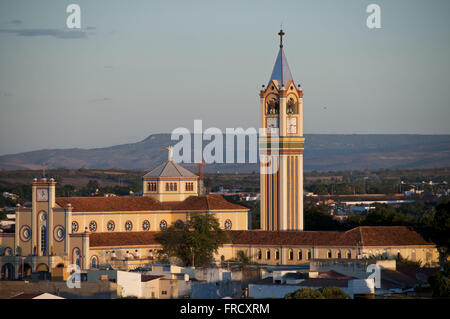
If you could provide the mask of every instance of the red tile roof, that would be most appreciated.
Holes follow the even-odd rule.
[[[61,207],[66,207],[70,201],[74,212],[98,212],[121,211],[156,211],[160,210],[164,211],[197,210],[203,211],[226,210],[236,210],[247,211],[249,208],[227,201],[222,195],[203,195],[199,196],[191,196],[180,202],[161,202],[148,196],[122,197],[83,197],[61,198],[56,198],[56,203]]]
[[[434,244],[425,240],[421,235],[409,227],[399,226],[385,227],[369,226],[355,228],[346,232],[328,231],[299,231],[295,232],[291,231],[263,231],[259,230],[237,231],[228,231],[228,244],[241,245],[259,245],[282,246],[298,246],[349,247],[361,246],[404,246],[417,245],[421,246],[426,245],[434,246]],[[153,237],[160,232],[102,232],[90,234],[90,247],[99,247],[134,246],[145,245],[159,245]]]
[[[362,226],[344,232],[332,231],[304,231],[300,232],[284,231],[274,232],[276,231],[232,231],[232,241],[234,244],[247,245],[282,245],[315,246],[323,246],[330,247],[335,246],[339,247],[360,246],[398,246],[421,245],[435,245],[425,240],[420,234],[409,227],[401,226]]]
[[[91,233],[89,237],[90,239],[90,247],[114,247],[127,246],[125,247],[134,246],[157,245],[159,244],[154,238],[156,234],[161,232],[149,231],[140,231],[138,232],[105,232]]]

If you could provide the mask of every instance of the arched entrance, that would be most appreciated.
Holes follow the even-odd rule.
[[[19,279],[20,279],[31,276],[32,270],[32,266],[28,263],[24,263],[24,264],[19,266]]]
[[[39,275],[40,280],[48,280],[50,279],[50,275],[49,268],[46,264],[42,263],[42,264],[37,265],[36,270],[36,272],[38,272],[40,276]]]
[[[1,279],[8,280],[13,280],[14,278],[14,268],[13,264],[9,263],[6,264],[5,264],[1,267],[1,271],[0,275]]]

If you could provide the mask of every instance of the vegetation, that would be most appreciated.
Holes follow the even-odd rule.
[[[450,297],[450,262],[447,262],[445,265],[443,270],[438,272],[432,276],[429,277],[428,281],[430,285],[433,290],[433,297],[446,297],[446,298]]]
[[[243,268],[250,263],[250,259],[248,255],[247,255],[245,251],[239,250],[237,253],[237,258],[240,263],[240,267]]]
[[[350,296],[341,289],[337,287],[324,287],[319,289],[307,288],[301,288],[291,293],[286,294],[284,298],[287,299],[350,299]]]
[[[185,223],[180,221],[173,224],[164,231],[157,235],[155,239],[163,246],[161,253],[170,257],[175,257],[179,259],[184,266],[192,266],[201,267],[209,265],[213,257],[213,253],[217,253],[219,247],[226,241],[227,237],[226,233],[221,229],[218,221],[214,214],[195,214]]]

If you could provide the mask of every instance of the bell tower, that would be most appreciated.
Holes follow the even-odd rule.
[[[284,32],[280,29],[280,47],[273,71],[267,87],[263,86],[260,92],[260,126],[263,130],[260,135],[259,142],[261,157],[260,178],[261,200],[261,229],[274,231],[283,230],[299,231],[303,230],[303,151],[304,147],[303,126],[303,91],[300,85],[296,88],[283,48],[283,40]]]

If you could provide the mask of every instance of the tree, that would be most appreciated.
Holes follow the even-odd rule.
[[[287,299],[350,299],[350,296],[343,291],[343,290],[338,287],[324,287],[317,290],[312,288],[301,288],[291,293],[286,294],[284,298]]]
[[[436,207],[436,211],[433,218],[432,225],[432,235],[433,242],[439,246],[439,250],[441,257],[441,261],[445,261],[450,252],[450,202],[441,204]]]
[[[207,266],[213,258],[213,254],[218,252],[218,248],[227,240],[227,234],[221,229],[218,221],[214,214],[206,213],[208,214],[193,214],[190,219],[186,223],[180,222],[173,224],[154,238],[163,246],[162,253],[170,257],[178,257],[185,266]]]
[[[450,297],[450,263],[447,262],[445,266],[443,271],[440,271],[435,274],[434,275],[429,277],[428,281],[433,291],[433,297]]]
[[[322,299],[324,298],[320,291],[312,288],[301,288],[291,293],[286,294],[284,298],[285,299]]]
[[[324,298],[327,299],[350,299],[350,296],[341,289],[338,287],[325,287],[320,289],[319,290]]]
[[[245,251],[241,250],[240,249],[237,253],[237,258],[240,263],[240,267],[243,268],[250,263],[250,260],[248,256]]]

